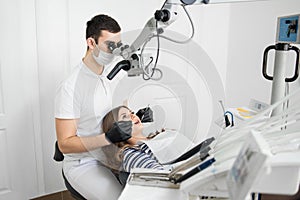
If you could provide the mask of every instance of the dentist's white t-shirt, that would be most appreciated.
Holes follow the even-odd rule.
[[[108,84],[108,80],[104,74],[98,75],[93,72],[82,62],[81,62],[67,79],[61,83],[56,92],[55,105],[55,118],[62,119],[78,119],[77,125],[77,136],[90,136],[97,135],[102,133],[101,124],[102,126],[102,120],[106,113],[112,109],[112,95]],[[66,154],[64,161],[72,161],[78,160],[82,164],[93,160],[97,160],[96,157],[99,156],[96,151],[93,152]]]

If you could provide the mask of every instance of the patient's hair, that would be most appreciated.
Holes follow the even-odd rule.
[[[121,105],[123,106],[119,106],[115,108],[114,108],[110,111],[104,116],[102,126],[103,132],[105,132],[109,131],[112,127],[114,122],[118,121],[118,117],[119,111],[121,108],[125,108],[129,110],[130,110],[127,106]]]
[[[125,142],[120,142],[112,144],[102,147],[102,149],[106,157],[106,161],[108,166],[114,173],[118,174],[121,169],[121,165],[122,159],[121,154],[122,156],[122,150],[127,146],[133,146],[128,143],[129,142],[123,141]],[[102,125],[102,129],[104,133],[108,132],[112,127],[114,122],[118,121],[118,114],[120,109],[122,108],[126,108],[129,110],[131,110],[127,107],[122,105],[117,107],[113,109],[104,116]]]

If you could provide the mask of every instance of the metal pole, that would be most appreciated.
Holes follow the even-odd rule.
[[[278,101],[284,98],[285,96],[285,75],[287,59],[288,51],[284,50],[276,50],[275,55],[275,60],[273,76],[272,89],[271,100],[271,104],[273,104]],[[280,105],[273,110],[272,115],[273,116],[280,114],[283,110],[283,105]]]

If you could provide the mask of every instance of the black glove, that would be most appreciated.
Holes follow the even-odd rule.
[[[115,143],[125,141],[131,138],[132,128],[132,121],[117,121],[119,122],[114,122],[112,128],[106,133],[105,134],[106,138],[112,143]]]
[[[153,122],[153,112],[150,107],[148,107],[138,110],[138,112],[136,114],[140,119],[142,123],[147,122]]]

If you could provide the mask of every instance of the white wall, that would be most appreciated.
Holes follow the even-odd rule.
[[[226,88],[227,102],[228,106],[239,106],[248,105],[250,99],[253,98],[270,104],[271,90],[271,81],[266,80],[262,75],[262,70],[263,52],[267,46],[275,44],[276,29],[277,23],[277,17],[300,13],[300,0],[268,0],[270,1],[239,3],[235,3],[231,6],[229,31],[228,54],[228,59],[226,83]],[[273,67],[274,51],[269,54],[268,74],[273,74]],[[289,66],[287,70],[287,76],[291,77],[293,74],[294,66]],[[292,89],[297,86],[299,86],[299,78],[295,83],[291,84]],[[290,59],[294,61],[294,53],[291,53],[292,55]]]
[[[50,193],[62,190],[64,187],[61,171],[61,163],[58,163],[53,160],[54,144],[56,137],[54,119],[54,99],[56,87],[61,81],[71,70],[70,64],[69,41],[68,5],[68,1],[52,0],[54,1],[36,1],[37,35],[38,61],[38,68],[39,86],[41,121],[41,130],[42,140],[43,158],[44,180],[45,184],[44,193]]]

